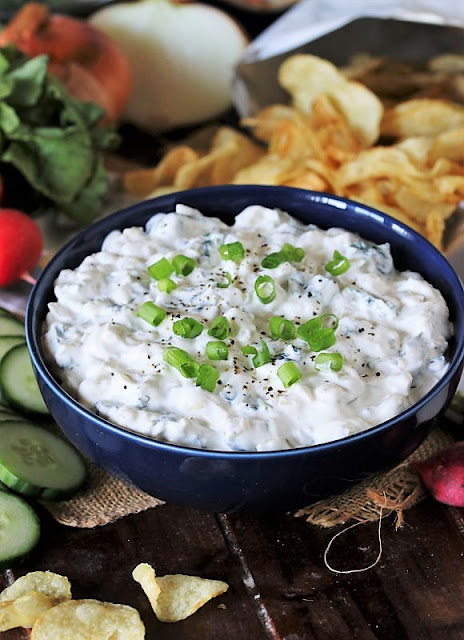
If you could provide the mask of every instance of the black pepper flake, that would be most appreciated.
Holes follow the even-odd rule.
[[[366,330],[362,327],[361,327],[358,329],[358,333],[362,333]]]

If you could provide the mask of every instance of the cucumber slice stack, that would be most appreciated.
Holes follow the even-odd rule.
[[[0,426],[0,479],[7,487],[21,494],[46,500],[56,500],[63,499],[75,493],[83,483],[86,473],[85,465],[72,446],[60,437],[41,427],[25,421],[4,421]]]
[[[24,559],[36,545],[40,536],[40,521],[28,499],[58,500],[70,497],[82,486],[86,476],[86,467],[81,457],[69,443],[54,433],[45,425],[34,423],[37,418],[43,419],[49,413],[36,382],[25,338],[24,324],[0,306],[0,569],[8,568]]]
[[[40,535],[40,524],[39,519],[33,508],[24,500],[18,496],[4,491],[0,491],[0,569],[6,569],[23,560],[36,545],[38,543]]]

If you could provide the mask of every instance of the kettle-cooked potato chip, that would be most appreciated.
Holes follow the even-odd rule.
[[[140,584],[148,599],[153,609],[155,609],[160,592],[160,588],[156,576],[155,572],[152,566],[146,563],[141,563],[135,567],[132,573],[133,579]]]
[[[48,571],[34,571],[17,578],[13,584],[5,588],[0,594],[0,601],[8,600],[12,600],[33,591],[38,592],[48,597],[54,605],[67,600],[71,600],[71,586],[68,577]]]
[[[288,91],[292,98],[294,106],[306,113],[310,112],[314,99],[322,94],[327,94],[344,115],[349,123],[353,131],[363,146],[370,146],[378,139],[383,111],[383,105],[374,93],[361,84],[355,81],[348,80],[338,68],[327,60],[308,54],[292,55],[284,61],[279,69],[278,79],[282,87]]]
[[[227,591],[229,585],[222,581],[181,574],[166,575],[161,577],[157,577],[153,568],[145,562],[135,568],[132,575],[141,586],[148,598],[157,618],[163,622],[177,622],[190,616],[211,599]]]
[[[41,614],[53,607],[52,601],[45,595],[38,592],[32,591],[11,600],[4,600],[0,602],[0,632],[5,631],[19,627],[27,628],[31,628]]]
[[[159,620],[166,622],[174,622],[182,620],[190,616],[211,599],[228,591],[228,584],[222,581],[207,579],[199,577],[179,574],[161,576],[158,581],[161,590],[158,598],[155,612]]]
[[[39,617],[32,628],[31,640],[145,640],[145,628],[137,610],[127,605],[109,603],[91,599],[66,601],[48,610]]]
[[[434,136],[446,131],[464,127],[464,108],[460,105],[439,99],[425,98],[416,98],[399,103],[386,111],[381,123],[381,135],[402,138],[420,136]]]

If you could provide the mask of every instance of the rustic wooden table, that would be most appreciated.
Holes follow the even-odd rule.
[[[381,529],[382,555],[375,567],[361,573],[336,574],[324,565],[324,552],[334,533],[308,524],[290,514],[250,515],[215,515],[171,505],[164,505],[105,526],[92,529],[73,529],[58,524],[44,512],[42,542],[27,563],[0,576],[0,589],[26,571],[45,569],[68,575],[72,584],[74,597],[89,597],[128,604],[138,609],[146,626],[148,640],[360,640],[464,640],[464,511],[446,507],[427,499],[407,512],[404,526],[396,531],[392,517],[384,518]],[[227,581],[231,585],[227,593],[211,601],[185,621],[173,624],[158,622],[138,584],[131,577],[132,568],[139,562],[150,562],[160,574],[183,572]],[[333,542],[328,558],[331,566],[340,570],[367,567],[377,558],[379,548],[377,523],[370,523],[351,528]],[[0,632],[1,640],[22,640],[28,637],[23,631]]]

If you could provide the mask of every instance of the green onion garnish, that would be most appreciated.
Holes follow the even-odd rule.
[[[177,285],[172,279],[168,278],[162,278],[158,280],[158,288],[160,292],[167,293],[171,293],[177,286]]]
[[[243,246],[241,242],[237,241],[230,243],[222,244],[219,248],[219,252],[223,260],[231,260],[238,263],[245,257],[245,251]]]
[[[301,379],[302,375],[297,366],[293,361],[289,361],[278,367],[277,374],[281,380],[285,388],[288,388]]]
[[[266,256],[261,262],[261,266],[265,268],[271,269],[275,269],[282,263],[286,262],[286,258],[284,254],[280,252],[274,252]]]
[[[206,345],[206,354],[209,359],[214,360],[226,360],[228,357],[228,346],[221,340],[216,341],[209,341]]]
[[[164,351],[163,358],[166,363],[175,368],[186,378],[193,378],[197,376],[200,366],[191,356],[190,354],[183,350],[174,346],[170,346]]]
[[[338,318],[333,314],[324,314],[311,319],[305,323],[299,326],[297,332],[299,337],[306,341],[313,351],[319,351],[330,348],[336,342],[335,331],[338,326]]]
[[[255,291],[258,297],[263,304],[269,304],[275,299],[276,295],[276,290],[274,280],[270,276],[266,275],[262,275],[257,278],[255,282]]]
[[[219,316],[213,321],[207,333],[211,336],[219,340],[224,340],[229,334],[230,330],[230,326],[229,322],[225,316]]]
[[[227,282],[219,283],[217,285],[218,288],[227,288],[232,284],[233,280],[233,279],[230,273],[226,271],[225,276]]]
[[[274,252],[265,257],[261,262],[262,267],[272,269],[277,268],[279,265],[285,262],[300,262],[303,258],[305,254],[304,249],[295,247],[287,243],[285,243],[281,250],[277,252]]]
[[[338,276],[344,273],[349,269],[350,265],[350,260],[346,257],[340,254],[336,249],[333,254],[333,259],[325,264],[325,270],[329,272],[332,276]]]
[[[201,364],[198,370],[196,380],[196,385],[207,391],[212,392],[215,390],[216,384],[219,378],[219,372],[212,366],[208,364]]]
[[[275,339],[292,340],[296,335],[296,330],[294,324],[289,320],[281,316],[273,316],[270,320],[270,330],[271,336]]]
[[[195,260],[191,258],[181,254],[174,257],[172,261],[172,264],[177,275],[182,276],[186,276],[190,274],[194,269],[196,265]]]
[[[282,250],[287,257],[287,261],[292,262],[301,262],[305,255],[304,249],[299,247],[295,247],[292,245],[285,243]]]
[[[167,314],[167,312],[150,301],[147,301],[141,305],[137,312],[137,316],[141,318],[153,326],[157,326],[163,321]]]
[[[159,280],[164,278],[168,278],[174,272],[174,268],[170,262],[166,258],[162,258],[148,267],[148,271],[154,279]]]
[[[336,341],[335,332],[331,329],[322,329],[311,334],[307,340],[309,346],[313,351],[317,352],[322,350],[327,349],[334,345]]]
[[[255,368],[257,368],[270,362],[271,362],[271,355],[268,347],[266,343],[261,339],[261,352],[255,347],[248,345],[241,348],[242,353],[245,355],[253,355],[252,362]]]
[[[315,369],[319,371],[323,369],[329,368],[334,371],[340,371],[343,365],[344,360],[342,355],[338,352],[334,352],[332,353],[318,353],[314,361]]]
[[[203,330],[203,325],[194,318],[186,317],[181,319],[174,322],[173,326],[173,330],[174,334],[187,339],[192,339],[200,335]]]

